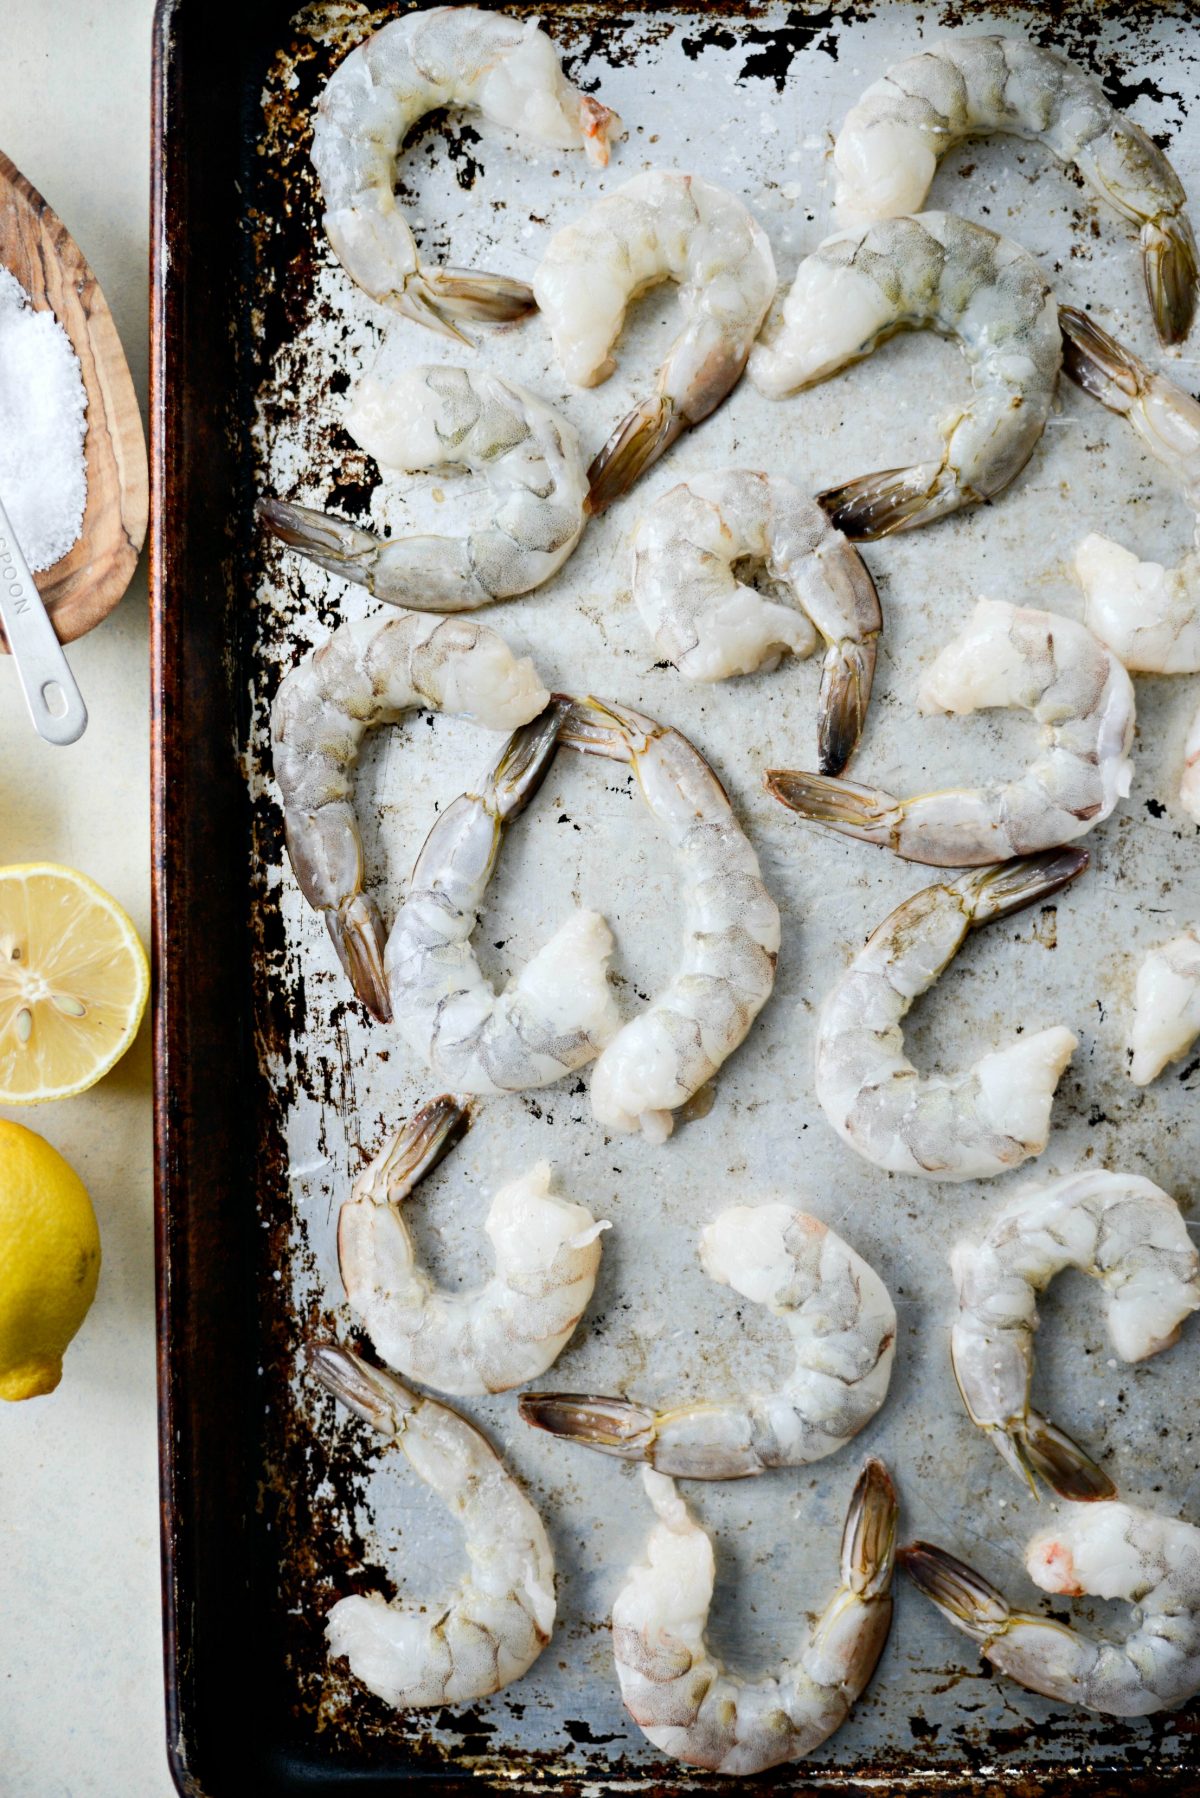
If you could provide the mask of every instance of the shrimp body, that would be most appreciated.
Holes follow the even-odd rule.
[[[832,526],[819,506],[788,481],[744,468],[700,473],[669,491],[650,507],[634,534],[632,594],[659,650],[688,678],[707,682],[776,667],[784,654],[809,655],[819,635],[825,645],[818,728],[822,772],[837,774],[845,764],[859,739],[869,699],[882,620],[875,584],[854,547]],[[738,574],[748,567],[764,570],[779,598],[770,598]]]
[[[1082,313],[1065,307],[1060,315],[1064,336],[1064,367],[1083,389],[1128,421],[1148,451],[1175,475],[1196,517],[1196,545],[1173,567],[1141,560],[1118,543],[1098,533],[1089,533],[1075,549],[1075,568],[1085,593],[1085,619],[1132,673],[1185,674],[1200,672],[1200,403],[1144,363]],[[1200,823],[1200,786],[1196,772],[1196,751],[1200,749],[1200,712],[1196,713],[1185,754],[1185,772],[1180,798],[1189,815]]]
[[[973,396],[940,421],[944,448],[941,458],[852,480],[817,496],[836,525],[854,539],[875,538],[925,524],[958,509],[993,498],[1022,471],[1042,433],[1055,392],[1062,351],[1055,301],[1036,262],[1020,245],[952,214],[930,211],[916,217],[892,219],[829,238],[801,263],[787,298],[778,335],[754,348],[749,366],[752,382],[769,397],[780,397],[824,380],[867,355],[900,329],[929,329],[957,340],[970,368]]]
[[[1058,615],[981,598],[966,628],[940,653],[920,684],[918,703],[921,712],[964,715],[987,707],[1016,707],[1029,711],[1043,727],[1046,747],[1019,778],[975,788],[949,788],[902,800],[882,791],[799,772],[769,770],[767,790],[802,817],[861,840],[887,847],[903,858],[944,867],[978,865],[1042,851],[1076,839],[1107,818],[1131,786],[1135,700],[1131,680],[1116,656],[1085,626]]]
[[[414,1472],[443,1502],[462,1526],[469,1570],[449,1599],[435,1605],[388,1601],[375,1592],[342,1598],[329,1610],[326,1626],[330,1656],[347,1656],[353,1675],[386,1703],[400,1710],[469,1702],[502,1689],[524,1674],[549,1641],[556,1615],[554,1555],[541,1518],[484,1437],[461,1416],[330,1342],[310,1345],[307,1364],[319,1382],[343,1404],[403,1452]]]
[[[754,1682],[726,1672],[704,1638],[714,1588],[714,1548],[667,1476],[645,1468],[642,1480],[657,1517],[641,1562],[632,1567],[614,1603],[612,1621],[614,1656],[623,1699],[635,1722],[655,1747],[682,1763],[729,1775],[752,1774],[811,1753],[843,1724],[874,1672],[892,1621],[891,1581],[897,1502],[884,1464],[870,1459],[857,1482],[847,1514],[841,1545],[839,1586],[797,1656]]]
[[[672,1132],[675,1111],[693,1097],[742,1042],[773,989],[780,936],[780,913],[762,881],[758,860],[715,773],[686,737],[625,706],[590,699],[577,703],[562,729],[562,745],[631,765],[652,816],[676,852],[685,911],[683,956],[678,971],[664,990],[605,1045],[591,1076],[591,1103],[595,1118],[609,1128],[662,1141]]]
[[[649,170],[598,201],[576,222],[563,228],[552,239],[534,278],[533,293],[551,331],[556,358],[568,380],[581,387],[605,380],[616,365],[610,353],[622,330],[627,305],[637,295],[667,279],[678,283],[685,322],[660,371],[655,396],[641,403],[619,424],[590,467],[588,510],[598,514],[622,494],[684,431],[708,417],[738,380],[776,289],[777,277],[769,240],[740,199],[700,177]]]
[[[335,517],[285,502],[267,501],[259,515],[274,534],[334,574],[358,584],[387,603],[429,612],[459,612],[532,590],[554,575],[573,551],[583,530],[586,483],[579,443],[571,426],[531,392],[489,373],[451,365],[417,365],[388,380],[372,375],[360,382],[345,422],[352,437],[383,466],[411,472],[455,467],[482,474],[495,506],[489,524],[461,538],[421,535],[383,539]]]
[[[1084,1500],[1116,1496],[1112,1482],[1079,1449],[1029,1406],[1037,1296],[1062,1269],[1073,1266],[1101,1282],[1107,1297],[1106,1327],[1115,1353],[1129,1363],[1142,1361],[1173,1345],[1185,1318],[1200,1307],[1200,1262],[1176,1202],[1154,1183],[1137,1176],[1097,1170],[1069,1176],[1022,1192],[1000,1209],[980,1242],[960,1242],[950,1255],[959,1308],[952,1335],[951,1357],[961,1395],[973,1421],[989,1435],[1009,1466],[1032,1484],[1039,1473],[1065,1498]]]
[[[1186,337],[1195,310],[1196,242],[1184,208],[1187,196],[1170,162],[1150,137],[1112,105],[1098,82],[1063,57],[1013,36],[951,37],[895,65],[867,89],[845,119],[833,152],[838,179],[836,205],[847,223],[919,212],[941,156],[966,139],[998,131],[1041,142],[1122,216],[1140,227],[1144,277],[1159,336],[1167,344]]]
[[[1054,1526],[1035,1535],[1025,1550],[1025,1567],[1035,1584],[1049,1593],[1125,1600],[1137,1609],[1137,1624],[1122,1642],[1098,1642],[1044,1616],[1013,1610],[995,1587],[944,1550],[921,1542],[899,1552],[906,1571],[949,1621],[980,1644],[983,1655],[994,1668],[1041,1695],[1113,1716],[1136,1717],[1176,1708],[1200,1690],[1200,1528],[1114,1500],[1060,1505]]]
[[[372,727],[397,721],[406,711],[425,707],[467,717],[494,730],[510,730],[539,714],[550,699],[529,659],[516,659],[501,637],[480,623],[406,614],[371,618],[342,625],[317,649],[307,655],[282,679],[271,710],[271,736],[275,775],[283,805],[287,849],[296,878],[309,905],[324,913],[332,942],[359,998],[381,1022],[391,1018],[383,966],[384,929],[376,904],[363,890],[363,848],[354,809],[354,773],[363,737]]]
[[[700,1260],[707,1274],[753,1302],[763,1304],[789,1328],[795,1357],[793,1370],[778,1391],[725,1402],[702,1401],[657,1411],[616,1399],[537,1393],[521,1395],[520,1412],[526,1421],[609,1454],[647,1462],[660,1472],[686,1478],[727,1479],[758,1475],[772,1468],[809,1464],[838,1451],[870,1421],[886,1399],[894,1354],[896,1314],[888,1292],[874,1269],[820,1220],[781,1202],[725,1209],[700,1235]]]
[[[609,139],[621,133],[617,116],[566,81],[552,43],[536,22],[470,6],[445,6],[417,12],[390,22],[344,58],[327,83],[314,119],[312,157],[324,198],[324,226],[335,254],[353,280],[377,301],[446,336],[466,341],[454,320],[461,317],[499,322],[523,316],[535,304],[528,285],[502,277],[422,264],[414,237],[395,198],[395,161],[407,134],[427,112],[446,106],[478,108],[487,119],[533,142],[564,149],[585,148],[593,163],[607,164]]]
[[[497,1191],[485,1225],[495,1256],[495,1272],[481,1288],[463,1293],[439,1289],[420,1265],[400,1205],[467,1126],[467,1112],[447,1095],[429,1102],[396,1134],[359,1178],[339,1214],[338,1262],[349,1302],[364,1324],[379,1355],[400,1373],[444,1393],[471,1395],[507,1390],[545,1372],[561,1352],[591,1297],[600,1261],[599,1235],[606,1228],[586,1208],[551,1193],[550,1167],[544,1160]]]
[[[1147,953],[1136,976],[1135,1004],[1129,1042],[1131,1052],[1130,1077],[1139,1087],[1151,1083],[1169,1062],[1182,1059],[1200,1034],[1200,934],[1190,929]]]
[[[932,885],[903,903],[878,927],[829,993],[819,1015],[816,1051],[816,1094],[828,1120],[861,1157],[884,1170],[952,1181],[992,1177],[1017,1166],[1046,1147],[1053,1091],[1078,1042],[1068,1029],[1057,1027],[1023,1035],[951,1078],[921,1076],[905,1055],[902,1021],[914,1000],[929,988],[959,950],[969,931],[1044,898],[1075,878],[1088,863],[1085,851],[1061,851],[969,873],[952,883]]]
[[[393,1013],[405,1039],[447,1086],[464,1093],[491,1094],[547,1085],[591,1061],[618,1026],[618,1017],[605,975],[613,937],[598,913],[577,910],[498,996],[478,964],[471,940],[497,858],[504,825],[525,807],[546,774],[571,702],[560,697],[529,725],[516,732],[473,791],[465,792],[439,816],[416,861],[404,900],[386,944],[384,965]]]

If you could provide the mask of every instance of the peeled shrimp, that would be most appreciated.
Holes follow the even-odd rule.
[[[1135,1003],[1129,1042],[1131,1052],[1130,1077],[1139,1086],[1149,1085],[1169,1062],[1182,1059],[1200,1034],[1200,935],[1190,929],[1147,953],[1139,967],[1136,980]]]
[[[1018,779],[974,788],[947,788],[902,801],[883,791],[801,772],[769,770],[765,784],[776,798],[807,820],[822,823],[843,834],[886,847],[905,859],[946,867],[981,865],[1058,846],[1083,835],[1106,818],[1130,788],[1135,705],[1132,683],[1117,657],[1085,626],[1058,615],[981,598],[965,630],[940,652],[921,684],[917,701],[921,712],[965,715],[985,707],[1015,707],[1027,710],[1045,727],[1045,749]]]
[[[444,6],[391,21],[343,59],[327,83],[314,118],[312,156],[324,199],[324,226],[335,253],[351,278],[375,300],[446,336],[467,341],[454,321],[457,317],[499,322],[521,317],[535,305],[528,285],[498,276],[424,264],[395,197],[395,161],[408,132],[426,113],[445,106],[477,107],[486,118],[528,140],[561,149],[585,148],[594,164],[607,164],[610,139],[620,135],[620,119],[596,100],[579,92],[564,78],[553,44],[536,22],[470,6]]]
[[[857,540],[910,529],[998,495],[1025,467],[1042,433],[1055,391],[1062,350],[1055,302],[1036,261],[1017,244],[951,213],[932,212],[886,221],[829,238],[801,263],[785,303],[780,333],[755,348],[749,364],[753,384],[772,398],[818,383],[864,357],[899,329],[930,329],[956,339],[970,367],[973,397],[950,412],[938,425],[945,447],[939,459],[856,478],[817,496],[836,525]]]
[[[901,1551],[898,1557],[914,1582],[951,1623],[978,1642],[990,1665],[1038,1694],[1109,1715],[1134,1718],[1176,1708],[1200,1689],[1200,1528],[1117,1501],[1062,1504],[1052,1527],[1034,1536],[1024,1553],[1027,1571],[1038,1588],[1056,1594],[1124,1600],[1137,1608],[1137,1626],[1120,1642],[1096,1642],[1049,1617],[1013,1610],[995,1587],[946,1551],[923,1542]]]
[[[338,1228],[338,1261],[348,1299],[382,1358],[407,1377],[447,1394],[475,1395],[506,1390],[544,1373],[559,1356],[591,1297],[600,1262],[600,1233],[608,1227],[584,1207],[552,1194],[549,1163],[543,1161],[496,1192],[485,1225],[495,1256],[495,1272],[482,1287],[465,1293],[439,1290],[420,1265],[400,1205],[467,1127],[467,1112],[446,1095],[429,1102],[397,1132],[353,1186],[351,1198],[342,1205]]]
[[[675,1112],[692,1098],[742,1042],[773,989],[780,936],[779,910],[764,886],[755,852],[733,813],[727,794],[709,764],[683,735],[615,702],[578,701],[562,728],[562,745],[631,765],[645,802],[677,854],[686,912],[682,963],[669,985],[607,1043],[591,1075],[591,1105],[596,1119],[612,1130],[643,1133],[651,1141],[663,1141],[673,1130]]]
[[[495,730],[509,730],[539,714],[549,699],[530,660],[515,658],[501,637],[480,623],[406,614],[372,618],[342,625],[318,649],[305,656],[282,680],[270,712],[274,770],[283,803],[287,850],[298,882],[308,903],[324,913],[330,937],[358,997],[381,1022],[391,1018],[383,966],[384,929],[375,901],[362,891],[362,845],[353,804],[355,766],[363,737],[371,727],[397,721],[405,711],[426,707],[470,718]]]
[[[1111,539],[1092,532],[1075,549],[1075,567],[1085,593],[1085,619],[1132,673],[1185,674],[1200,672],[1200,403],[1147,366],[1081,312],[1065,307],[1060,314],[1064,337],[1064,366],[1081,387],[1128,421],[1151,454],[1179,477],[1186,499],[1196,514],[1196,544],[1173,569],[1152,561],[1142,561]],[[1200,823],[1200,791],[1197,787],[1196,752],[1200,747],[1200,714],[1198,710],[1185,753],[1186,767],[1180,798],[1189,815]]]
[[[817,717],[822,772],[839,774],[859,740],[870,695],[882,618],[874,582],[855,548],[832,526],[818,505],[787,480],[744,468],[702,473],[670,490],[650,507],[634,532],[632,594],[660,652],[691,680],[712,681],[776,667],[784,654],[809,655],[819,634],[826,647]],[[749,583],[747,563],[765,572],[779,598],[770,597]]]
[[[459,612],[532,590],[550,578],[570,556],[583,530],[586,487],[581,451],[572,427],[532,393],[495,375],[452,365],[417,365],[393,377],[369,376],[359,385],[345,422],[352,437],[382,465],[410,472],[459,467],[484,476],[494,506],[489,524],[464,537],[417,535],[384,540],[340,518],[274,499],[261,504],[260,516],[274,534],[334,574],[358,584],[383,601],[421,611]]]
[[[633,1566],[613,1605],[613,1651],[623,1699],[635,1722],[655,1747],[682,1763],[725,1774],[752,1774],[811,1753],[843,1724],[873,1674],[889,1631],[892,1610],[891,1583],[897,1504],[890,1477],[881,1461],[869,1460],[855,1486],[842,1535],[839,1586],[796,1657],[753,1682],[728,1673],[706,1644],[705,1633],[714,1587],[714,1554],[710,1537],[696,1522],[668,1476],[644,1468],[643,1482],[657,1517],[641,1563]]]
[[[402,1451],[418,1477],[441,1499],[463,1527],[469,1570],[449,1600],[426,1606],[397,1598],[388,1603],[378,1592],[351,1595],[333,1604],[326,1621],[329,1654],[348,1658],[353,1675],[387,1704],[402,1709],[467,1703],[500,1690],[525,1674],[549,1640],[556,1614],[554,1555],[541,1519],[485,1438],[458,1414],[332,1343],[315,1343],[308,1348],[309,1370],[339,1401]]]
[[[555,234],[536,273],[533,291],[551,332],[556,357],[566,377],[577,386],[590,386],[606,379],[616,365],[610,353],[621,332],[628,303],[637,295],[667,279],[678,282],[685,325],[660,370],[656,393],[623,418],[589,468],[588,512],[600,513],[631,486],[683,432],[709,416],[736,383],[776,290],[777,277],[769,240],[740,199],[700,177],[649,170],[598,201],[579,220]]]
[[[1066,1499],[1091,1500],[1116,1496],[1112,1481],[1068,1438],[1029,1406],[1037,1296],[1063,1268],[1074,1267],[1099,1280],[1107,1295],[1106,1327],[1115,1353],[1127,1363],[1143,1361],[1176,1343],[1183,1320],[1200,1306],[1200,1262],[1176,1202],[1158,1186],[1140,1176],[1097,1170],[1068,1176],[1018,1194],[998,1212],[980,1242],[959,1242],[950,1258],[960,1308],[952,1332],[951,1359],[961,1395],[973,1421],[988,1434],[1010,1467],[1033,1486],[1038,1474]]]
[[[528,804],[547,772],[572,701],[558,697],[538,718],[515,733],[479,783],[441,813],[421,850],[385,950],[384,964],[393,1013],[406,1041],[447,1085],[462,1093],[491,1094],[547,1085],[593,1060],[620,1021],[605,975],[613,938],[601,916],[577,909],[498,996],[477,962],[471,939],[496,862],[504,826]]]
[[[1186,337],[1194,312],[1198,253],[1185,208],[1186,194],[1169,161],[1150,137],[1111,104],[1098,82],[1066,59],[1014,36],[949,38],[899,63],[868,88],[845,119],[833,152],[838,178],[836,205],[847,223],[917,212],[922,207],[940,157],[966,139],[998,131],[1041,142],[1121,215],[1140,227],[1144,276],[1159,336],[1167,344]]]
[[[861,1157],[884,1170],[952,1181],[987,1178],[1011,1169],[1045,1149],[1054,1089],[1078,1042],[1068,1029],[1056,1027],[1021,1036],[952,1078],[921,1076],[905,1055],[901,1023],[915,999],[928,990],[960,948],[968,932],[1049,896],[1080,874],[1089,861],[1085,851],[1063,850],[971,872],[950,884],[935,884],[902,903],[874,932],[829,993],[820,1011],[816,1050],[816,1095],[831,1125]]]
[[[897,1314],[882,1280],[856,1252],[819,1219],[781,1203],[726,1208],[700,1235],[700,1260],[706,1274],[750,1300],[764,1305],[789,1328],[795,1357],[792,1372],[777,1392],[724,1402],[700,1401],[661,1411],[615,1399],[539,1393],[521,1395],[519,1410],[526,1421],[608,1454],[648,1462],[660,1472],[686,1478],[733,1479],[817,1461],[839,1450],[869,1422],[886,1399],[894,1353]]]

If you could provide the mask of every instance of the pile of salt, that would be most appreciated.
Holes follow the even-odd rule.
[[[86,502],[87,484],[84,452],[86,397],[80,366],[67,335],[50,310],[34,310],[22,285],[6,270],[0,267],[0,496],[29,566],[34,571],[51,567],[79,538]]]

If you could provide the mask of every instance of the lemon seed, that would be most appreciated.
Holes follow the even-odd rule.
[[[16,1024],[16,1029],[19,1041],[26,1044],[31,1037],[33,1024],[32,1014],[28,1007],[24,1007],[17,1013]]]

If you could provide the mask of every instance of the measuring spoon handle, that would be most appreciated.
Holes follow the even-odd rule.
[[[0,498],[0,617],[17,670],[26,705],[35,728],[43,739],[57,745],[70,745],[82,735],[89,721],[86,707]]]

